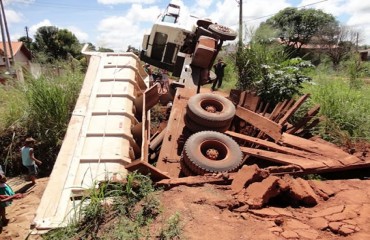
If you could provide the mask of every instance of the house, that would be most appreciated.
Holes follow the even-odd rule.
[[[370,49],[366,49],[362,50],[359,50],[359,53],[362,61],[370,61]]]
[[[13,51],[15,65],[16,64],[24,66],[29,66],[31,62],[32,56],[31,52],[27,48],[24,44],[23,42],[11,42],[11,46]],[[3,42],[0,42],[0,68],[1,70],[6,68],[4,49],[4,45]],[[8,42],[6,45],[7,49],[7,57],[11,63],[11,55],[9,47],[9,46]]]

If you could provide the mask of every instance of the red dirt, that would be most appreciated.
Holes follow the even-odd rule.
[[[181,239],[200,239],[204,240],[223,239],[227,240],[246,239],[255,240],[268,239],[348,239],[352,240],[370,239],[370,180],[354,180],[335,180],[325,181],[325,190],[331,197],[326,201],[320,199],[319,204],[311,208],[295,208],[289,207],[283,208],[269,206],[260,210],[241,208],[237,211],[232,209],[237,203],[230,186],[207,185],[200,187],[179,186],[163,192],[160,196],[164,210],[163,216],[158,219],[166,219],[178,211],[184,231]],[[24,199],[14,200],[13,205],[7,208],[7,215],[10,220],[9,226],[3,228],[0,239],[25,239],[29,232],[29,228],[48,179],[39,179],[36,186],[29,190]],[[18,179],[8,181],[17,186],[26,184]],[[158,227],[163,223],[158,222]]]

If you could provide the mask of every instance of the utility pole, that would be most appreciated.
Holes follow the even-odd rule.
[[[5,13],[3,2],[4,1],[0,0],[1,9],[4,21],[4,24],[7,36],[10,51],[10,55],[13,65],[14,63],[14,55],[11,43],[10,35],[9,33],[8,26]]]
[[[1,29],[2,41],[3,45],[4,53],[5,56],[4,56],[6,68],[9,73],[10,71],[10,64],[7,52],[6,40],[4,30],[3,19],[3,15],[1,11],[0,13],[0,25]],[[2,1],[0,0],[1,5],[2,3]]]
[[[243,10],[242,12],[243,6],[243,0],[240,0],[238,1],[239,5],[239,41],[238,45],[240,51],[241,50],[243,46]]]

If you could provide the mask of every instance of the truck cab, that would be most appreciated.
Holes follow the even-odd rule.
[[[172,76],[179,77],[183,70],[185,58],[192,58],[191,65],[201,69],[205,72],[210,70],[217,55],[222,45],[224,40],[234,40],[236,37],[236,32],[226,27],[214,23],[208,19],[201,19],[197,21],[197,25],[191,29],[187,29],[179,24],[178,20],[180,12],[180,6],[173,4],[169,4],[164,12],[158,18],[156,22],[153,26],[149,34],[144,35],[140,57],[141,60],[156,67],[172,72]],[[206,73],[202,75],[208,75]]]

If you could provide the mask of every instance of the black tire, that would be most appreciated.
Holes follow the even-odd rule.
[[[188,102],[187,107],[187,114],[191,121],[203,126],[207,126],[210,128],[221,128],[229,125],[233,118],[236,112],[234,104],[229,100],[224,97],[215,94],[209,93],[201,93],[191,97]],[[207,110],[205,109],[210,109],[214,111]]]
[[[188,115],[185,115],[184,118],[184,122],[186,126],[190,131],[194,133],[202,131],[209,131],[224,132],[228,130],[230,126],[231,122],[232,121],[226,122],[225,121],[225,126],[218,127],[206,126],[201,125],[195,122],[188,117]]]
[[[236,170],[242,163],[243,159],[243,155],[238,144],[233,139],[226,135],[218,132],[210,131],[203,131],[194,134],[189,137],[185,144],[183,152],[183,160],[191,171],[197,174],[203,175],[207,173],[231,172]]]
[[[208,29],[212,32],[216,34],[220,37],[220,39],[224,41],[231,40],[235,40],[237,36],[237,33],[233,30],[225,26],[217,24],[212,24],[208,26]]]

